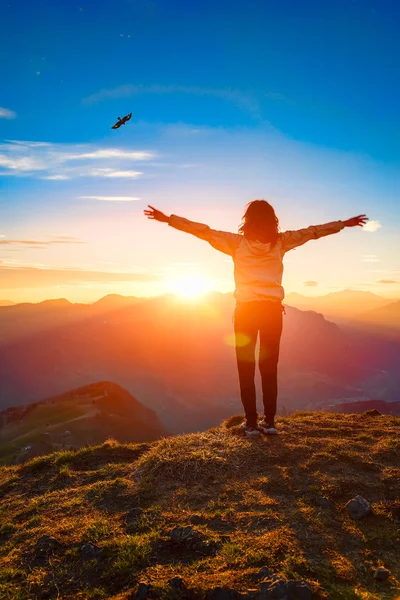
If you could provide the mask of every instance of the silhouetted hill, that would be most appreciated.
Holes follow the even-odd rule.
[[[400,402],[387,402],[380,400],[361,400],[356,402],[341,403],[328,407],[328,411],[351,414],[359,414],[369,410],[375,410],[380,412],[381,414],[388,415],[400,416]]]
[[[83,385],[88,381],[108,380],[115,381],[155,411],[166,429],[173,433],[202,430],[215,425],[231,414],[241,409],[233,343],[232,314],[234,303],[232,295],[214,293],[201,302],[183,302],[171,296],[130,300],[112,297],[94,305],[74,304],[51,305],[49,310],[43,304],[0,308],[0,407],[29,403]],[[387,401],[396,400],[400,382],[400,343],[375,333],[362,335],[328,321],[320,314],[288,307],[284,322],[279,373],[280,405],[288,411],[326,407],[336,401],[352,399],[379,398]]]
[[[285,301],[291,306],[304,310],[311,310],[319,312],[329,318],[338,319],[352,319],[357,317],[362,313],[389,304],[391,300],[388,300],[368,291],[361,291],[348,289],[331,293],[321,296],[306,296],[296,293],[289,293],[286,297]]]
[[[15,304],[14,302],[7,300],[0,300],[0,306],[11,306]]]
[[[140,442],[153,440],[166,434],[155,413],[143,405],[123,388],[112,382],[100,382],[69,391],[63,394],[21,407],[11,407],[0,413],[0,459],[7,462],[21,462],[38,455],[47,454],[57,449],[79,448],[87,444],[98,444],[113,436],[120,442]]]
[[[232,417],[220,427],[201,433],[168,438],[148,444],[122,445],[112,441],[74,451],[59,452],[32,460],[25,465],[0,468],[0,588],[3,599],[68,599],[151,600],[279,600],[394,600],[400,593],[400,562],[398,558],[400,511],[399,485],[400,419],[388,416],[345,415],[321,413],[301,413],[279,420],[280,435],[251,440],[241,436],[237,426],[242,417]],[[351,518],[347,503],[360,495],[367,503],[363,517]],[[378,566],[387,569],[385,582],[373,578]]]
[[[400,328],[400,300],[398,300],[385,305],[385,306],[377,308],[361,315],[359,315],[359,318],[364,321],[378,326],[394,329]]]
[[[135,303],[140,302],[140,298],[132,296],[125,296],[117,294],[110,294],[105,296],[92,304],[93,307],[115,310],[119,308],[124,307],[130,306]]]

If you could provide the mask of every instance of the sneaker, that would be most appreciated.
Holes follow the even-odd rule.
[[[240,429],[244,432],[247,437],[256,437],[260,436],[260,431],[257,426],[255,427],[248,426],[245,421],[240,427]]]
[[[259,430],[263,433],[267,435],[277,435],[278,433],[277,429],[276,429],[274,421],[266,421],[264,418],[258,425]]]

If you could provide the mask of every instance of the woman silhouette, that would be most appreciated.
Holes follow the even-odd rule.
[[[236,304],[234,316],[235,346],[242,404],[245,412],[245,420],[242,427],[247,436],[257,436],[261,432],[267,434],[276,434],[275,419],[277,403],[277,369],[282,328],[282,318],[284,291],[281,284],[283,272],[283,258],[285,253],[311,240],[339,232],[346,227],[363,226],[368,220],[365,214],[343,221],[337,221],[293,231],[280,232],[278,219],[272,206],[266,200],[254,200],[247,205],[238,234],[214,230],[206,225],[194,222],[175,215],[167,216],[150,205],[144,212],[148,218],[167,223],[171,226],[207,241],[216,249],[231,256],[234,263],[235,293]],[[257,424],[256,394],[255,385],[255,349],[258,333],[260,334],[259,367],[261,375],[264,412],[264,419]]]

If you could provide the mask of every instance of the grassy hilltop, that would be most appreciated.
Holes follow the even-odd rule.
[[[83,386],[29,405],[12,407],[0,412],[0,464],[20,464],[40,455],[49,454],[54,451],[77,450],[83,446],[101,444],[111,436],[128,443],[153,441],[167,434],[154,411],[141,403],[126,390],[113,382],[104,381]]]
[[[352,600],[392,600],[400,595],[399,525],[400,517],[400,418],[389,416],[300,413],[279,420],[281,435],[252,441],[239,436],[237,416],[209,431],[159,440],[148,444],[122,445],[111,440],[101,445],[54,453],[20,465],[0,468],[0,598],[5,600],[64,599],[104,599],[125,600],[136,597],[139,582],[152,586],[147,596],[142,584],[137,598],[221,598],[213,589],[222,585],[242,593],[229,598],[270,598],[256,592],[264,581],[305,579],[310,585],[313,597]],[[360,520],[353,520],[344,508],[347,502],[359,494],[372,504],[372,513]],[[387,581],[377,582],[373,576],[376,567],[386,567],[391,573]]]

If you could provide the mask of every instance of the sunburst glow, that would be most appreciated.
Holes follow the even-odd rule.
[[[211,289],[211,282],[204,277],[195,275],[182,275],[172,280],[169,285],[170,291],[181,297],[190,299],[192,298],[196,298],[203,295]]]

